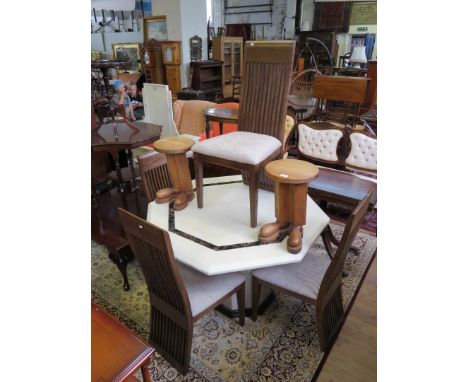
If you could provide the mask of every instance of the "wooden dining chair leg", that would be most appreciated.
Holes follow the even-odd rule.
[[[239,324],[244,327],[245,321],[245,283],[243,283],[237,292],[237,300],[239,319]]]
[[[257,320],[258,312],[258,307],[260,296],[261,289],[261,285],[258,280],[254,275],[252,278],[252,313],[251,317],[252,321],[256,321]]]
[[[149,359],[148,361],[144,363],[141,367],[141,375],[142,373],[143,382],[151,382],[151,378],[148,367],[150,362],[149,363]]]
[[[258,195],[259,175],[259,171],[251,170],[249,173],[249,186],[250,208],[250,224],[253,229],[257,226],[257,221],[258,199]]]
[[[202,207],[203,209],[203,162],[199,157],[197,153],[194,153],[194,165],[195,171],[196,187],[197,203],[197,207],[201,209]]]

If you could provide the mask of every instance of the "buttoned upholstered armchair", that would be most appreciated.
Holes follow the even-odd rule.
[[[287,96],[289,92],[295,45],[294,41],[246,41],[244,52],[244,75],[239,108],[238,131],[212,138],[194,145],[192,149],[194,155],[196,182],[197,202],[198,208],[203,208],[203,164],[208,163],[243,171],[249,173],[250,227],[256,227],[257,223],[258,190],[259,184],[259,172],[268,162],[278,157],[281,153],[287,107]]]
[[[193,323],[228,297],[236,292],[239,311],[239,322],[243,327],[245,320],[245,277],[240,273],[233,273],[214,276],[207,276],[195,270],[176,262],[168,232],[157,227],[123,209],[119,208],[119,213],[129,244],[139,263],[147,284],[150,303],[150,326],[149,341],[163,357],[185,375],[189,369],[193,330]]]

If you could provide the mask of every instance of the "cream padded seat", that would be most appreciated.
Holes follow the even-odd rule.
[[[253,165],[257,165],[282,146],[281,142],[276,138],[269,135],[255,133],[243,131],[234,132],[214,137],[196,144],[192,147],[192,151],[201,154],[236,162]]]
[[[329,266],[331,261],[329,257],[326,253],[322,254],[314,253],[313,249],[310,249],[305,257],[301,262],[278,266],[259,269],[253,271],[252,275],[261,280],[300,295],[315,300],[317,297],[321,282]]]
[[[178,262],[178,268],[189,298],[193,318],[208,308],[215,301],[217,301],[242,284],[245,280],[244,274],[238,273],[232,273],[215,276],[208,276],[201,273]]]

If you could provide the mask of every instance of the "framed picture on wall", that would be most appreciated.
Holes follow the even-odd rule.
[[[144,17],[144,40],[146,41],[151,39],[160,40],[168,40],[167,29],[167,25],[166,16],[154,16],[150,17]]]
[[[118,60],[122,60],[124,61],[129,60],[131,63],[131,67],[127,69],[130,71],[141,71],[140,60],[141,43],[113,43],[112,47],[114,59]]]
[[[345,2],[323,2],[315,3],[313,31],[325,31],[348,32],[350,18],[351,2]]]

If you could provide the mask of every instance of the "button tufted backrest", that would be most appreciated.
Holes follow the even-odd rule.
[[[345,164],[349,166],[370,171],[377,171],[377,139],[369,136],[360,132],[351,132],[350,135],[351,148],[350,152],[348,156],[345,160]]]
[[[314,159],[330,162],[338,162],[339,160],[337,153],[338,144],[344,133],[338,129],[316,129],[308,125],[300,123],[298,126],[299,136],[298,148],[301,154],[303,154]]]

